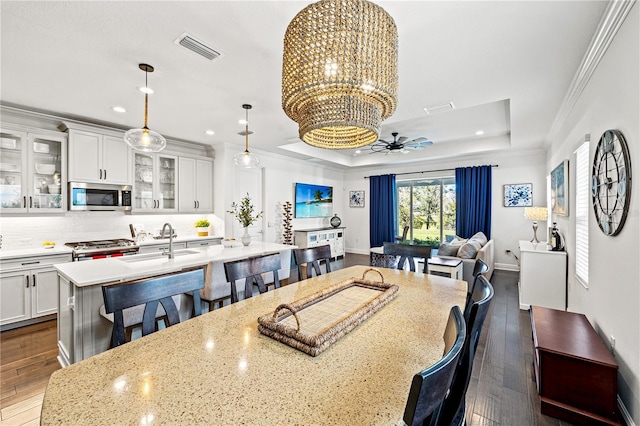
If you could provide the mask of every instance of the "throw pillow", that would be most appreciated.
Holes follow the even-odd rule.
[[[456,235],[451,242],[451,244],[454,244],[461,245],[467,242],[469,240]]]
[[[482,248],[486,244],[488,240],[484,233],[480,232],[479,232],[475,234],[468,240],[474,240],[479,242]]]
[[[457,256],[463,259],[474,259],[481,247],[480,243],[476,241],[469,241],[460,247],[458,251]]]
[[[441,256],[456,256],[461,245],[457,244],[447,243],[441,243],[441,244],[438,250],[438,255]]]

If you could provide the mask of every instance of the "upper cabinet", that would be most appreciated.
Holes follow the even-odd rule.
[[[178,180],[179,208],[179,212],[196,212],[209,213],[213,212],[213,162],[205,160],[183,157],[179,157],[179,176]]]
[[[134,171],[135,171],[133,211],[139,212],[143,211],[152,212],[173,212],[177,211],[176,199],[177,193],[176,188],[177,156],[160,153],[155,154],[151,153],[135,152],[134,157]]]
[[[0,131],[0,209],[4,213],[60,213],[66,210],[66,178],[67,138],[65,133],[30,130],[12,130],[5,128]]]
[[[81,128],[71,127],[65,123],[69,136],[69,181],[104,183],[123,185],[131,185],[133,181],[132,176],[132,149],[123,141],[123,135],[118,132],[97,132]]]

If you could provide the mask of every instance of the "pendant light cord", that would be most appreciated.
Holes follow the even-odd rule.
[[[148,109],[148,72],[149,71],[145,70],[145,99],[144,120],[144,129],[148,129],[147,125]]]
[[[249,153],[248,146],[248,137],[249,133],[248,128],[248,109],[246,109],[246,117],[245,122],[246,120],[245,127],[245,153]]]

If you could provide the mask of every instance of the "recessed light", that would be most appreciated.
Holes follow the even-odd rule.
[[[153,89],[152,89],[148,87],[139,87],[139,90],[143,93],[149,94],[153,94],[154,93]]]
[[[484,134],[484,131],[483,130],[479,130],[474,133],[479,136]]]
[[[216,133],[212,130],[206,130],[205,133],[210,136],[214,135]]]
[[[238,119],[238,123],[242,125],[246,125],[248,123],[247,120],[243,119],[240,119],[239,121]]]
[[[126,109],[120,106],[114,106],[113,105],[112,110],[119,113],[125,113],[126,111]]]
[[[357,154],[359,154],[363,151],[359,150],[356,150],[355,153]]]

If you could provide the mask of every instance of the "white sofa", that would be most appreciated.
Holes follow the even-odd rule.
[[[473,277],[473,271],[476,259],[481,259],[488,265],[489,269],[486,273],[483,274],[487,281],[491,279],[494,269],[494,241],[491,239],[484,245],[478,251],[475,258],[471,259],[462,259],[463,263],[463,279],[468,282],[470,287],[472,285]],[[439,255],[437,257],[455,259],[461,259],[453,256],[445,256]]]

